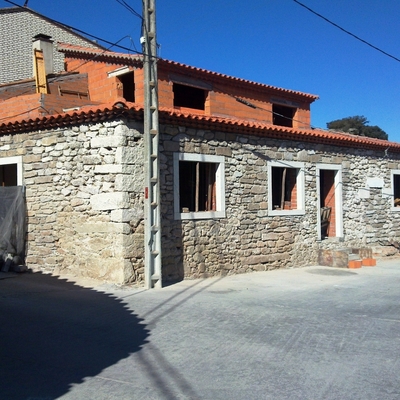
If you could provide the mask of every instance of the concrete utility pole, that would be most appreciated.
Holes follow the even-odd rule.
[[[143,30],[141,39],[143,55],[144,81],[145,94],[144,99],[144,152],[145,174],[145,280],[145,288],[162,287],[161,248],[161,222],[160,199],[159,156],[159,134],[158,111],[157,54],[155,0],[143,0]]]

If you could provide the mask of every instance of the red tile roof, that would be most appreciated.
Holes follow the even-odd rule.
[[[301,92],[285,89],[235,77],[207,70],[160,58],[158,63],[175,67],[191,71],[197,73],[208,75],[211,77],[230,80],[233,84],[247,84],[262,89],[267,89],[303,97],[308,99],[311,102],[319,98],[319,96]],[[62,43],[58,43],[58,50],[65,53],[67,55],[73,55],[96,56],[96,59],[103,60],[107,59],[116,62],[124,61],[125,63],[129,61],[137,62],[142,61],[142,56],[138,54],[134,54],[136,55],[107,51],[103,51],[96,49],[87,48],[80,46]]]
[[[173,109],[161,108],[159,114],[159,120],[161,124],[172,124],[202,129],[207,129],[236,134],[252,135],[262,137],[288,140],[309,142],[317,144],[331,145],[376,150],[389,150],[400,154],[400,143],[391,142],[384,140],[365,137],[344,133],[339,133],[317,129],[298,129],[272,125],[257,121],[250,121],[231,118],[227,118],[180,112]],[[26,120],[21,120],[0,124],[0,135],[10,135],[25,132],[32,132],[40,130],[48,130],[68,127],[74,125],[86,124],[109,120],[115,118],[128,117],[139,121],[143,120],[143,109],[132,103],[128,103],[123,98],[113,103],[84,107],[77,111],[73,110],[65,113]]]

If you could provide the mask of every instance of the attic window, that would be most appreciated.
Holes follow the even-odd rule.
[[[181,107],[194,109],[199,110],[205,110],[205,102],[207,95],[207,91],[203,89],[176,83],[173,83],[174,103],[174,107]]]
[[[273,124],[275,125],[289,127],[293,127],[293,120],[296,110],[296,108],[289,107],[281,105],[275,104],[272,105],[273,117]]]
[[[127,101],[131,102],[135,102],[135,90],[134,75],[133,71],[128,73],[127,73],[117,76],[117,79],[120,83],[122,87],[122,97]]]

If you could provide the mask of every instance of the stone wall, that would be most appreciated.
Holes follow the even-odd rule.
[[[26,187],[26,196],[28,224],[27,266],[35,270],[92,277],[119,283],[143,280],[143,164],[142,135],[134,124],[128,128],[122,120],[51,131],[0,137],[0,158],[23,155],[24,183]]]
[[[391,240],[400,241],[400,213],[391,210],[392,200],[387,194],[390,190],[390,171],[400,167],[399,157],[378,152],[279,140],[238,134],[197,130],[183,127],[161,126],[160,146],[163,277],[170,280],[310,265],[317,263],[319,249],[336,249],[348,246],[361,247],[386,244]],[[70,128],[0,137],[0,158],[22,156],[28,215],[28,233],[27,266],[36,270],[98,278],[118,283],[129,282],[140,282],[144,280],[143,145],[142,126],[139,122],[120,120]],[[225,160],[225,186],[226,218],[189,220],[176,220],[174,214],[174,184],[173,155],[177,152],[193,153],[223,156]],[[299,215],[272,215],[268,208],[268,162],[277,160],[303,162],[305,167],[305,211]],[[318,205],[316,172],[318,163],[341,165],[342,170],[343,208],[343,223],[344,235],[338,240],[318,240],[317,219]]]
[[[269,139],[245,135],[206,131],[198,131],[182,127],[164,126],[162,132],[162,150],[164,163],[162,169],[163,193],[163,277],[174,279],[236,273],[317,264],[319,248],[342,248],[348,246],[369,246],[383,244],[400,239],[400,213],[391,211],[392,199],[386,195],[391,185],[390,170],[399,168],[399,156],[386,156],[384,151],[377,152],[365,150]],[[225,156],[226,200],[226,219],[175,220],[173,210],[173,152],[199,153]],[[268,160],[302,161],[305,166],[305,215],[271,215],[268,211]],[[343,178],[343,237],[318,241],[317,218],[318,206],[316,167],[318,163],[341,165]],[[368,187],[369,178],[382,178],[383,186],[378,188]],[[364,189],[364,195],[360,198],[360,189]]]

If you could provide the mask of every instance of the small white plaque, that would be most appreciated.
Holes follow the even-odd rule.
[[[367,186],[371,188],[381,188],[384,186],[384,182],[383,178],[373,177],[369,177],[371,178],[367,178]]]

